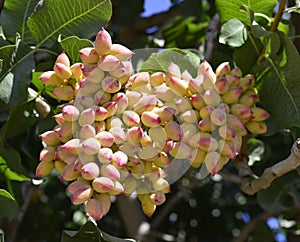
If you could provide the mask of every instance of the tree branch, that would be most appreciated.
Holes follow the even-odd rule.
[[[239,176],[241,177],[241,190],[247,194],[252,195],[263,189],[264,189],[270,186],[273,180],[289,172],[294,170],[300,166],[300,139],[297,139],[293,145],[291,149],[291,154],[285,159],[277,163],[271,167],[267,168],[259,178],[257,178],[248,165],[248,159],[244,157],[237,157],[236,166],[239,172]]]
[[[288,0],[281,0],[279,3],[278,11],[277,12],[275,16],[274,20],[271,25],[270,30],[270,32],[274,32],[276,31],[283,14],[287,1]]]

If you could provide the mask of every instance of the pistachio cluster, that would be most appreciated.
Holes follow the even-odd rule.
[[[243,76],[238,68],[230,69],[229,63],[224,63],[218,67],[215,74],[207,62],[201,62],[195,79],[188,71],[182,72],[176,64],[171,63],[166,72],[139,72],[133,75],[130,59],[134,53],[124,46],[112,43],[109,33],[103,29],[97,34],[94,46],[80,50],[81,63],[70,66],[70,62],[65,52],[58,56],[53,71],[43,73],[40,77],[41,81],[54,87],[53,93],[58,99],[70,102],[61,106],[61,113],[54,116],[57,124],[53,129],[40,135],[45,145],[40,154],[40,161],[35,174],[40,177],[46,176],[55,168],[61,175],[61,180],[70,182],[67,190],[71,195],[72,204],[85,204],[86,212],[97,221],[109,212],[111,195],[136,193],[141,203],[144,213],[149,216],[153,214],[157,206],[163,203],[170,188],[164,168],[169,166],[173,158],[180,159],[188,159],[193,167],[198,168],[203,164],[211,174],[217,173],[229,160],[237,155],[241,146],[241,137],[249,132],[259,134],[266,132],[266,127],[263,122],[270,114],[255,105],[259,99],[254,87],[254,79],[252,75]]]

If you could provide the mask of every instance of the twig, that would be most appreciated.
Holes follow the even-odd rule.
[[[212,18],[206,32],[206,42],[205,51],[204,55],[206,60],[210,60],[212,55],[214,46],[218,31],[220,19],[218,14],[215,14]]]
[[[247,163],[247,159],[240,160],[236,162],[236,166],[239,172],[239,176],[241,177],[241,190],[247,194],[252,195],[263,189],[264,189],[270,186],[273,180],[289,172],[294,170],[300,166],[300,139],[297,139],[293,145],[291,149],[291,154],[285,159],[277,163],[271,167],[267,168],[259,178],[256,177],[250,168]]]
[[[271,32],[275,32],[276,31],[283,14],[287,1],[288,0],[280,0],[278,10],[276,14],[273,22],[272,23],[269,31]]]

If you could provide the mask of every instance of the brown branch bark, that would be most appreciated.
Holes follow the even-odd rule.
[[[291,149],[291,154],[285,159],[266,169],[260,177],[256,177],[248,165],[248,159],[244,157],[238,157],[236,162],[236,166],[239,172],[239,176],[241,177],[241,190],[247,194],[252,195],[263,189],[264,189],[270,186],[273,180],[289,172],[294,170],[300,166],[300,139],[297,139],[293,145]]]

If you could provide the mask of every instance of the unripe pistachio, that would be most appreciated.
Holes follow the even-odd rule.
[[[148,131],[148,133],[150,137],[154,144],[155,148],[162,150],[164,147],[168,138],[164,128],[160,126],[152,126]]]
[[[106,119],[108,115],[108,111],[103,107],[101,106],[97,106],[95,109],[95,121],[102,121]]]
[[[203,136],[202,138],[201,136],[198,142],[199,148],[203,150],[204,151],[208,152],[217,150],[218,148],[218,141],[214,138],[212,136],[208,137],[210,136]]]
[[[162,152],[161,153],[160,151],[159,156],[158,158],[153,160],[153,162],[156,166],[161,167],[168,167],[171,161],[170,160],[167,154],[168,153]]]
[[[233,126],[227,123],[222,126],[220,126],[218,132],[221,138],[222,137],[224,139],[228,140],[232,140],[236,135],[236,131],[233,127]]]
[[[159,156],[159,151],[150,145],[151,146],[143,147],[143,148],[138,150],[137,154],[139,158],[146,161],[151,160],[157,159]],[[151,172],[150,170],[149,173]]]
[[[103,211],[101,204],[97,199],[93,198],[92,198],[88,200],[85,205],[85,210],[93,219],[98,220],[99,220],[104,216]]]
[[[65,65],[60,63],[56,63],[54,66],[54,70],[57,76],[61,79],[67,79],[71,78],[72,74],[71,70],[69,69],[71,68]]]
[[[181,71],[179,67],[179,66],[172,62],[171,63],[168,67],[166,71],[166,75],[169,77],[171,76],[181,78]]]
[[[113,156],[113,151],[109,148],[101,148],[98,153],[98,155],[97,153],[98,159],[101,163],[106,164],[111,163]]]
[[[55,128],[54,130],[58,136],[58,138],[63,142],[67,142],[70,138],[71,140],[71,136],[78,130],[78,126],[76,122],[73,122],[75,123],[65,121],[61,126],[62,127]]]
[[[86,74],[86,81],[97,84],[100,84],[105,76],[105,75],[104,71],[96,67],[92,69],[88,74],[87,76]]]
[[[246,127],[251,133],[256,134],[263,134],[267,132],[267,128],[266,124],[262,121],[253,121],[246,123]]]
[[[114,93],[118,92],[121,88],[121,83],[115,78],[110,76],[106,76],[102,81],[101,84],[102,89],[106,92],[110,93]]]
[[[57,76],[55,72],[53,71],[47,71],[43,73],[42,73],[40,77],[39,78],[44,84],[49,85],[59,85],[63,83],[63,80]]]
[[[170,76],[169,79],[168,85],[177,96],[185,96],[187,94],[188,88],[188,82],[179,78],[174,76]]]
[[[126,195],[130,195],[131,194],[136,190],[137,186],[137,182],[136,180],[133,176],[129,176],[125,181],[123,185],[124,189],[125,196]]]
[[[216,107],[210,106],[204,106],[204,107],[200,109],[199,113],[201,118],[204,119],[206,118],[210,118],[211,113],[212,113],[215,108]]]
[[[242,77],[242,72],[240,68],[236,67],[235,67],[231,70],[231,74],[237,76],[238,77]]]
[[[92,180],[99,176],[100,172],[99,166],[95,163],[93,162],[89,162],[91,163],[88,163],[82,166],[81,170],[81,174],[84,179],[87,180]]]
[[[181,159],[189,159],[191,155],[192,152],[192,148],[188,145],[182,142],[175,142],[173,145],[171,152],[170,150],[170,156],[171,154],[174,158]]]
[[[110,164],[103,164],[100,169],[100,172],[102,176],[107,177],[114,181],[118,181],[120,178],[120,173],[119,171],[114,165]]]
[[[203,94],[202,99],[203,97],[203,99],[206,104],[206,105],[211,106],[215,106],[219,105],[222,100],[221,99],[220,95],[214,90],[206,90]]]
[[[219,92],[217,93],[223,94],[227,92],[229,88],[229,84],[225,77],[223,76],[219,77],[218,77],[215,83],[216,89]]]
[[[126,94],[128,101],[128,106],[132,107],[132,106],[138,102],[143,95],[142,93],[136,91],[132,91],[128,90],[127,89]]]
[[[227,141],[222,139],[223,140],[219,140],[219,151],[226,157],[231,158],[235,158],[236,154],[235,148],[232,142],[231,141]]]
[[[51,159],[51,161],[46,160],[42,160],[38,165],[36,169],[36,176],[40,177],[44,177],[50,174],[54,168],[54,163]]]
[[[86,124],[88,124],[92,125],[94,123],[95,119],[95,110],[92,108],[88,108],[84,110],[80,113],[78,120],[79,125],[82,126]]]
[[[62,125],[62,124],[65,120],[64,121],[63,115],[64,114],[60,113],[53,116],[53,117],[58,125]]]
[[[166,84],[164,83],[158,86],[155,86],[154,91],[154,92],[158,99],[162,100],[163,101],[171,101],[175,98],[177,97],[175,93],[172,91],[170,87],[166,86]]]
[[[87,47],[85,48],[84,48],[79,51],[79,55],[81,59],[84,64],[84,65],[91,64],[96,64],[98,60],[99,56],[95,49],[92,47]]]
[[[165,78],[166,78],[165,74],[162,72],[157,72],[153,73],[150,77],[150,84],[154,86],[156,86],[160,85],[165,82]]]
[[[102,131],[105,131],[106,129],[106,123],[103,121],[95,121],[94,124],[95,129],[96,133],[96,134]]]
[[[115,101],[117,104],[118,108],[116,112],[116,115],[124,114],[122,113],[127,109],[128,105],[128,100],[125,93],[119,92],[115,94],[112,97],[112,101]]]
[[[182,132],[183,135],[182,140],[183,142],[188,143],[191,137],[198,132],[198,128],[197,128],[196,124],[192,123],[183,123],[180,125]]]
[[[54,159],[56,148],[52,146],[48,146],[44,148],[43,149],[40,153],[39,157],[40,161],[53,161]]]
[[[98,103],[100,105],[102,105],[110,101],[111,99],[111,94],[103,91],[101,88],[100,90],[99,90],[95,93],[94,98],[97,104]]]
[[[104,193],[105,194],[98,194],[95,196],[98,201],[100,202],[103,210],[103,214],[106,215],[109,211],[111,204],[111,203],[109,195]]]
[[[74,164],[77,159],[78,159],[78,155],[70,154],[72,155],[69,154],[64,160],[65,163],[68,164]]]
[[[106,131],[102,131],[98,133],[97,134],[95,137],[101,145],[101,147],[111,147],[114,142],[115,138],[110,132]]]
[[[96,138],[89,138],[85,140],[82,143],[82,151],[88,155],[93,155],[98,153],[101,147],[101,146],[99,142]]]
[[[101,176],[102,177],[98,177],[93,180],[92,185],[93,189],[97,192],[101,193],[105,193],[109,191],[114,188],[114,181],[107,177]]]
[[[160,205],[164,203],[166,199],[165,194],[163,192],[159,191],[154,191],[156,192],[151,193],[149,197],[151,202],[155,205]]]
[[[112,116],[116,113],[118,106],[117,107],[117,102],[112,101],[108,102],[104,104],[103,105],[104,109],[105,107],[108,113],[107,117],[111,117]]]
[[[220,160],[221,155],[218,152],[214,151],[213,151],[206,154],[205,163],[207,170],[213,175],[214,175],[219,171],[221,167]]]
[[[225,63],[221,63],[216,69],[216,73],[215,71],[217,77],[219,76],[223,76],[229,74],[230,74],[231,70],[230,63],[228,62],[223,62]]]
[[[71,202],[75,205],[79,205],[85,202],[92,196],[93,190],[91,186],[87,184],[86,185],[82,185],[72,193],[71,200]]]
[[[227,116],[225,111],[221,109],[217,108],[213,110],[211,114],[211,119],[212,123],[218,126],[221,126],[225,124],[227,120]]]
[[[259,99],[258,94],[254,93],[255,92],[251,92],[243,94],[240,98],[239,103],[249,107],[252,107],[255,103],[259,101]]]
[[[167,106],[162,106],[164,107],[155,107],[152,111],[159,115],[161,119],[162,123],[165,123],[171,120],[173,117],[176,111],[176,110],[171,107]]]
[[[124,192],[124,188],[123,186],[119,181],[115,181],[114,184],[114,188],[108,192],[108,194],[113,195],[115,196],[120,194]]]
[[[55,64],[60,63],[68,67],[70,67],[70,61],[68,57],[65,53],[66,52],[62,52],[57,58],[55,62]]]
[[[78,109],[75,106],[71,105],[65,105],[62,110],[62,113],[64,120],[71,122],[72,122],[76,121],[79,117],[80,113]]]
[[[240,84],[240,77],[230,74],[226,74],[225,76],[227,81],[228,81],[228,82],[230,86],[239,86]]]
[[[170,186],[168,182],[168,181],[163,178],[159,178],[157,179],[153,181],[152,180],[152,184],[154,191],[162,191],[164,193],[168,193],[172,190],[170,190]]]
[[[80,85],[80,87],[79,92],[81,96],[91,96],[95,94],[99,88],[99,84],[97,83],[92,82],[88,79],[84,79],[86,80],[81,80]]]
[[[216,126],[212,123],[211,118],[203,118],[205,119],[201,119],[198,124],[198,126],[201,131],[208,132],[213,132],[211,131],[215,130]]]
[[[54,131],[47,131],[45,132],[39,136],[45,144],[50,145],[48,146],[52,146],[59,145],[61,142],[58,137],[57,133]]]
[[[94,46],[97,53],[102,56],[103,55],[107,55],[111,50],[112,44],[112,40],[110,35],[103,27],[98,33],[95,40]]]
[[[141,201],[141,203],[142,209],[145,215],[149,217],[151,217],[153,214],[156,208],[156,205],[155,205],[151,202],[149,198],[146,201],[145,199]]]
[[[146,111],[150,111],[157,105],[157,101],[158,101],[156,96],[154,95],[143,95],[137,103],[133,105],[133,110],[137,113],[141,115],[142,113]]]
[[[140,72],[133,75],[129,78],[128,82],[131,83],[131,84],[128,89],[130,90],[134,90],[139,91],[138,88],[141,87],[145,86],[145,85],[149,84],[150,80],[150,76],[149,72]]]
[[[191,109],[192,110],[188,110],[182,113],[181,113],[179,117],[181,121],[193,124],[194,123],[198,123],[199,117],[199,112],[195,110]]]
[[[237,117],[235,115],[229,114],[227,117],[227,122],[236,130],[239,135],[243,136],[247,135],[247,130],[246,130],[243,122]]]
[[[263,109],[258,107],[253,107],[252,109],[251,107],[252,114],[253,112],[253,117],[252,121],[263,121],[270,117],[270,114]]]
[[[80,173],[78,171],[74,170],[74,164],[69,164],[65,166],[63,172],[62,170],[61,179],[63,181],[72,181],[77,179],[80,175]]]
[[[71,79],[72,78],[77,79],[81,79],[83,74],[82,68],[83,70],[83,64],[81,63],[76,63],[74,64],[70,67],[70,69],[72,73]]]
[[[194,168],[199,168],[203,163],[205,160],[205,159],[207,152],[204,151],[200,149],[195,149],[192,153],[192,154],[190,158],[191,166]]]
[[[112,165],[113,163],[116,167],[120,168],[123,167],[127,164],[128,160],[128,157],[124,152],[120,151],[115,151],[117,152],[113,153],[112,160]]]
[[[128,110],[124,111],[124,112],[122,116],[123,122],[129,127],[135,126],[139,124],[140,123],[140,119],[139,115],[135,112],[133,111]]]
[[[83,179],[78,179],[70,183],[66,189],[66,191],[67,191],[72,194],[73,193],[77,191],[81,186],[89,185],[89,182]]]
[[[195,78],[190,79],[188,84],[188,88],[191,93],[194,94],[202,94],[205,90],[203,86],[203,83],[204,77],[201,73],[201,75],[199,75]]]
[[[128,142],[134,145],[135,145],[139,144],[143,136],[143,131],[141,127],[137,126],[133,127],[132,127],[127,130],[126,134],[126,138]]]
[[[206,106],[206,105],[203,99],[201,94],[193,94],[191,98],[191,102],[194,108],[199,111],[205,106]]]
[[[126,135],[124,131],[121,127],[112,127],[109,131],[114,137],[114,141],[116,144],[120,144],[124,143],[126,139]]]
[[[61,86],[54,88],[51,92],[56,98],[60,100],[67,101],[71,100],[75,95],[74,89],[70,86]]]
[[[241,87],[237,87],[233,86],[235,87],[230,87],[227,92],[222,95],[222,101],[227,104],[232,104],[238,101],[239,98],[242,92],[242,88]]]
[[[131,50],[124,46],[120,44],[113,44],[111,45],[111,49],[109,53],[109,54],[115,56],[121,61],[125,61],[130,59],[134,54]]]
[[[181,140],[183,135],[180,125],[176,122],[171,120],[172,121],[167,122],[164,128],[168,138],[175,141],[179,141]]]
[[[148,127],[152,127],[158,125],[162,124],[161,123],[161,119],[159,115],[153,112],[149,111],[144,111],[146,112],[143,112],[141,116],[141,120],[144,125]]]
[[[245,119],[251,118],[252,120],[252,112],[250,108],[242,104],[238,104],[240,103],[236,104],[235,104],[231,106],[231,113],[238,117],[238,118]]]
[[[247,75],[241,78],[240,79],[240,86],[243,90],[244,91],[252,87],[253,87],[253,86],[255,82],[254,76],[251,74],[247,74]]]

